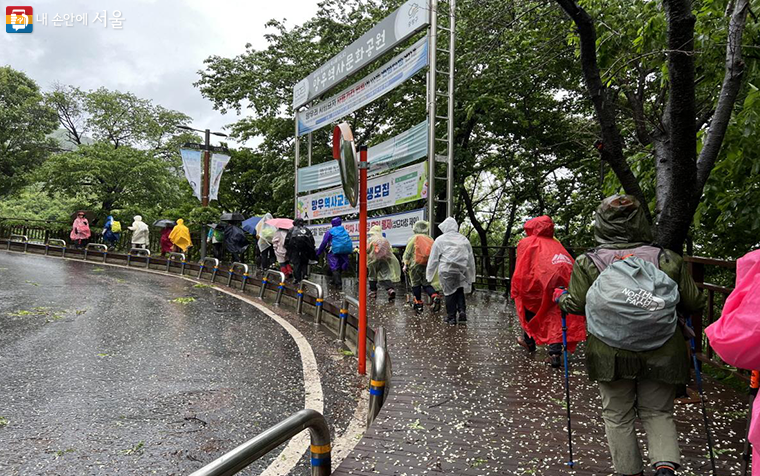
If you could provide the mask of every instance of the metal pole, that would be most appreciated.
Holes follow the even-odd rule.
[[[308,166],[312,166],[313,139],[311,131],[309,134],[308,132]],[[311,218],[307,219],[307,224],[311,224]],[[308,267],[309,265],[307,263],[307,270],[308,272]]]
[[[453,216],[454,172],[454,85],[455,63],[455,16],[456,0],[449,0],[450,4],[449,26],[450,30],[449,59],[448,110],[448,136],[447,179],[447,216]]]
[[[298,217],[298,170],[300,163],[300,143],[298,125],[298,121],[297,110],[295,113],[294,125],[295,123],[295,161],[294,196],[294,217]]]
[[[358,347],[358,373],[364,375],[366,372],[366,350],[367,328],[367,212],[367,146],[363,145],[360,148],[360,164],[359,162],[360,182],[359,200],[360,206],[360,234],[359,239],[360,243],[359,256],[359,287],[358,291],[359,303],[359,323],[357,349]]]
[[[429,10],[430,18],[429,25],[428,64],[427,89],[428,113],[428,194],[427,198],[428,202],[428,219],[430,223],[429,232],[431,237],[434,237],[436,225],[435,220],[436,198],[435,183],[436,169],[435,165],[436,143],[435,139],[436,133],[436,60],[437,38],[437,16],[438,0],[429,0]]]

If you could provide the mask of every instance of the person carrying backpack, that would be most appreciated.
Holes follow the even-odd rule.
[[[441,299],[439,295],[440,285],[437,274],[432,281],[428,281],[426,277],[426,269],[432,247],[434,241],[429,235],[429,223],[423,220],[419,220],[413,226],[413,235],[409,240],[402,258],[405,273],[408,273],[412,286],[412,290],[414,297],[414,308],[417,313],[422,312],[423,308],[422,293],[423,289],[430,297],[433,303],[433,311],[438,311],[441,306]]]
[[[536,352],[536,345],[548,345],[549,362],[553,368],[559,368],[561,364],[561,356],[563,352],[561,314],[559,309],[553,301],[554,288],[568,286],[574,261],[562,244],[554,238],[554,223],[549,216],[544,215],[528,220],[524,225],[526,236],[517,245],[517,261],[511,281],[511,295],[515,302],[515,308],[524,331],[522,336],[518,338],[518,343],[530,352]],[[567,316],[567,331],[568,351],[574,351],[576,344],[586,339],[585,322],[583,316],[571,314]]]
[[[109,250],[114,249],[117,242],[119,241],[121,229],[121,226],[119,222],[114,220],[113,216],[109,215],[106,220],[103,231],[103,239],[105,243]]]
[[[393,252],[390,242],[383,236],[382,227],[375,225],[369,231],[367,253],[368,279],[369,279],[370,297],[377,298],[378,281],[386,290],[389,302],[395,299],[395,290],[392,284],[400,281],[401,274],[401,270],[399,262]]]
[[[564,312],[586,315],[588,333],[586,351],[586,364],[589,378],[598,382],[602,401],[602,414],[614,467],[621,475],[642,475],[644,467],[636,435],[635,421],[637,415],[648,436],[649,459],[655,469],[655,476],[672,476],[679,467],[680,453],[673,414],[676,385],[686,385],[689,378],[690,366],[684,334],[679,332],[676,311],[691,315],[703,307],[703,299],[682,258],[675,252],[650,245],[652,238],[650,227],[638,200],[628,195],[616,195],[604,199],[595,212],[594,231],[598,247],[578,257],[574,265],[568,289],[557,289],[554,294]]]
[[[315,241],[312,232],[306,227],[303,219],[298,218],[293,221],[293,227],[287,233],[285,239],[284,244],[288,257],[293,269],[294,282],[298,283],[306,277],[308,269],[308,261],[316,258],[315,251]]]
[[[353,250],[353,243],[348,233],[342,225],[342,221],[340,217],[336,217],[331,220],[332,228],[325,234],[316,255],[320,256],[329,246],[329,250],[327,254],[327,261],[332,274],[331,278],[334,285],[338,288],[342,288],[342,272],[349,268],[349,257]]]
[[[467,321],[466,312],[465,293],[470,293],[476,276],[475,260],[470,241],[458,231],[459,226],[453,217],[447,217],[438,227],[444,233],[436,239],[432,246],[426,269],[426,277],[429,282],[434,279],[437,271],[445,297],[448,324],[453,325],[457,324],[457,317],[460,323]]]

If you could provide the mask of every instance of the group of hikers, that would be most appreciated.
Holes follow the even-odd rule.
[[[164,223],[160,238],[161,256],[171,252],[186,252],[189,247],[193,246],[189,230],[182,219],[178,219],[175,223],[169,220],[160,220]],[[85,248],[92,237],[90,226],[90,221],[87,217],[85,211],[78,211],[72,225],[72,229],[69,236],[76,248]],[[135,215],[131,226],[126,228],[132,232],[131,239],[131,247],[145,249],[149,246],[150,235],[149,228],[140,215]],[[121,223],[112,216],[108,214],[102,232],[103,243],[111,250],[115,248],[121,237],[122,229]]]
[[[674,401],[684,395],[693,361],[702,398],[700,369],[693,351],[695,336],[687,316],[700,312],[705,302],[682,257],[673,251],[654,245],[650,226],[640,203],[633,196],[617,195],[604,199],[595,212],[594,231],[597,246],[574,259],[554,236],[554,224],[548,215],[525,222],[526,237],[517,245],[517,262],[511,285],[511,292],[523,331],[517,342],[532,353],[538,345],[548,345],[549,363],[560,368],[562,351],[573,352],[578,343],[585,340],[586,371],[590,380],[597,382],[602,399],[602,415],[614,468],[619,475],[634,476],[645,474],[634,421],[640,420],[648,440],[648,455],[657,476],[673,476],[680,465],[678,434],[674,421]],[[729,364],[757,370],[760,364],[760,249],[737,261],[737,289],[729,296],[720,319],[705,330],[712,347]],[[760,461],[760,419],[753,418],[749,439],[755,444],[754,461]],[[760,410],[756,401],[755,414]]]

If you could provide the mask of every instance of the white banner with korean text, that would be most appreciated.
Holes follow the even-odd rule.
[[[368,175],[370,178],[384,172],[413,162],[418,159],[427,156],[428,144],[428,122],[426,120],[394,137],[369,148],[367,153],[369,165]],[[338,161],[331,160],[324,163],[298,169],[298,192],[302,193],[341,185],[340,171]]]
[[[403,83],[428,64],[428,39],[426,35],[409,48],[385,64],[375,71],[341,92],[325,100],[314,104],[308,109],[297,113],[298,135],[300,136],[327,126],[347,115],[376,100]]]
[[[183,165],[184,172],[187,180],[190,185],[194,195],[197,199],[201,200],[201,189],[202,185],[201,178],[201,151],[190,149],[180,149]]]
[[[401,247],[405,246],[413,235],[413,226],[416,222],[424,219],[425,209],[419,209],[411,211],[371,218],[368,218],[367,226],[368,230],[375,225],[381,226],[386,237],[394,247]],[[357,248],[359,244],[359,234],[360,230],[358,220],[343,221],[343,225]],[[308,226],[314,235],[316,244],[320,244],[325,234],[331,227],[330,223],[319,225],[312,225]]]
[[[230,159],[230,157],[226,155],[216,154],[212,154],[210,165],[210,183],[209,200],[217,200],[220,182],[223,173],[226,166]]]
[[[424,162],[390,172],[391,173],[368,180],[367,195],[367,202],[368,210],[374,210],[427,198],[428,183],[427,178],[427,164]],[[305,219],[317,219],[350,214],[359,212],[358,207],[352,207],[344,195],[342,187],[337,187],[325,191],[298,197],[298,206],[297,217]]]

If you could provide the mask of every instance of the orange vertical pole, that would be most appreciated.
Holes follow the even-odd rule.
[[[367,307],[367,193],[367,146],[360,146],[360,154],[359,171],[360,177],[359,200],[360,207],[359,266],[359,287],[358,291],[359,305],[358,360],[358,373],[364,375],[366,371]]]

